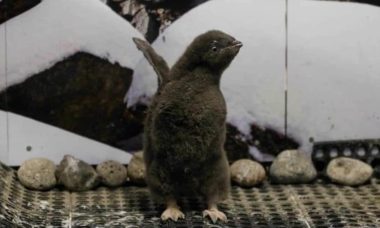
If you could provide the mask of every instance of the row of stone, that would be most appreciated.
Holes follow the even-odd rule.
[[[111,187],[117,187],[123,185],[128,181],[134,184],[141,185],[145,184],[144,175],[145,169],[142,152],[137,152],[132,158],[127,167],[115,161],[106,161],[98,165],[95,169],[90,165],[81,160],[77,159],[67,154],[56,168],[53,162],[47,159],[37,158],[25,161],[18,170],[18,178],[23,185],[31,189],[40,190],[48,190],[54,187],[58,184],[63,186],[70,191],[83,191],[92,189],[101,184]],[[269,169],[269,178],[272,183],[285,184],[299,184],[308,183],[314,180],[317,176],[317,172],[309,156],[302,152],[297,150],[288,150],[279,154],[274,160]],[[340,184],[353,186],[362,184],[368,181],[371,177],[373,173],[372,167],[365,163],[359,160],[344,157],[340,157],[331,161],[327,167],[326,174],[332,181]],[[267,179],[267,173],[264,167],[260,163],[247,159],[241,159],[233,163],[230,168],[231,178],[233,182],[243,187],[252,187],[260,184]]]
[[[71,191],[84,191],[92,189],[96,187],[100,184],[111,187],[117,187],[123,185],[128,181],[137,184],[144,184],[144,168],[142,152],[140,152],[134,155],[127,167],[116,161],[109,160],[99,164],[95,168],[85,162],[70,155],[65,156],[58,166],[57,166],[50,160],[43,158],[36,158],[25,161],[20,167],[17,172],[18,180],[27,188],[35,190],[48,190],[60,185]]]
[[[303,152],[296,150],[287,150],[279,154],[274,160],[269,169],[269,178],[272,183],[285,184],[300,184],[309,183],[317,178],[317,172],[309,156]],[[364,184],[372,177],[373,171],[372,167],[362,161],[345,157],[340,157],[330,161],[326,169],[326,174],[332,182],[338,183],[344,185],[354,186]],[[231,175],[232,181],[241,186],[246,187],[252,187],[258,185],[267,179],[265,170],[261,164],[248,159],[242,159],[233,163],[231,167]]]

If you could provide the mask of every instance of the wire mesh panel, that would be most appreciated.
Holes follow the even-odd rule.
[[[221,210],[225,212],[229,220],[227,224],[220,223],[216,224],[212,224],[208,219],[203,219],[202,212],[206,207],[205,201],[200,198],[194,198],[182,199],[179,203],[187,218],[176,222],[162,222],[159,217],[164,208],[155,204],[150,198],[148,190],[145,188],[129,186],[125,188],[112,190],[101,188],[96,191],[79,193],[72,194],[72,223],[73,227],[123,227],[127,224],[138,227],[266,227],[270,226],[277,227],[305,227],[301,212],[293,200],[286,187],[282,186],[275,186],[265,185],[260,188],[248,189],[244,189],[237,187],[233,187],[229,199],[220,205]]]
[[[374,183],[358,187],[350,187],[321,182],[317,184],[292,186],[291,189],[296,197],[301,209],[304,211],[306,220],[315,227],[380,227],[380,184],[378,180],[373,180]]]
[[[71,193],[57,189],[46,192],[33,191],[25,189],[18,181],[15,172],[4,165],[0,165],[0,228],[27,227],[82,227],[95,228],[109,227],[116,228],[132,227],[163,228],[176,227],[180,228],[223,227],[239,227],[243,228],[260,227],[292,227],[296,228],[317,227],[380,227],[380,179],[373,179],[371,183],[358,187],[351,187],[336,185],[320,180],[312,184],[294,185],[272,185],[267,182],[258,187],[247,189],[233,186],[228,199],[220,205],[220,209],[228,216],[228,222],[212,224],[210,220],[202,218],[202,212],[206,206],[205,201],[200,198],[192,198],[182,199],[179,203],[187,218],[176,222],[161,222],[160,215],[165,208],[153,202],[146,187],[127,186],[113,189],[101,187],[93,191]]]
[[[57,190],[57,189],[45,192],[33,191],[27,189],[22,186],[17,179],[16,174],[13,170],[5,166],[0,163],[0,227],[26,227],[69,227],[70,201],[70,195],[68,192]]]

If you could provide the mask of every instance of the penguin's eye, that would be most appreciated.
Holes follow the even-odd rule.
[[[218,46],[217,48],[218,44],[218,41],[217,40],[213,40],[212,42],[211,40],[211,50],[214,52],[218,51]]]

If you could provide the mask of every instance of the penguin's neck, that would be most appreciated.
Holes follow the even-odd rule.
[[[193,81],[197,81],[198,84],[210,85],[214,85],[219,86],[221,77],[223,71],[215,70],[206,65],[200,64],[189,64],[189,62],[188,61],[186,65],[181,61],[180,61],[172,68],[170,78],[172,80],[180,80]]]
[[[181,70],[179,74],[175,74],[178,76],[175,80],[187,81],[186,82],[196,85],[200,85],[201,87],[206,86],[215,86],[219,87],[220,83],[221,73],[213,71],[210,68],[203,66],[200,65],[190,70]]]
[[[200,82],[201,82],[206,85],[215,85],[219,86],[222,73],[223,72],[217,72],[213,70],[208,67],[203,66],[199,66],[193,70],[191,76],[189,77],[191,77]]]

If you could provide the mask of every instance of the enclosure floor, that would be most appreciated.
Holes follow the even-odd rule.
[[[380,227],[380,180],[374,178],[370,184],[354,188],[325,183],[320,180],[312,184],[298,185],[272,185],[266,183],[259,187],[248,189],[233,186],[229,199],[220,205],[221,210],[225,212],[228,218],[228,223],[213,224],[208,220],[202,218],[202,211],[205,205],[201,199],[185,199],[181,201],[181,206],[186,215],[186,219],[178,222],[162,222],[159,218],[163,208],[152,202],[147,189],[143,187],[127,186],[115,189],[101,188],[93,191],[78,193],[71,193],[57,189],[46,192],[30,191],[20,185],[13,170],[0,165],[0,227],[123,227],[277,227]]]

